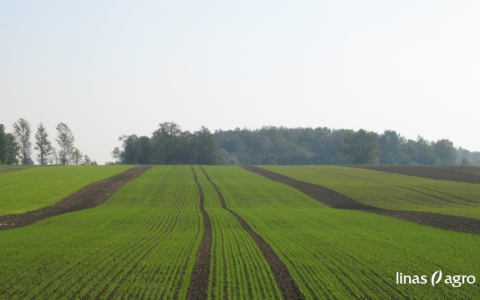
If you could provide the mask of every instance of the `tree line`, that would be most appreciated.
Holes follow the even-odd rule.
[[[196,132],[182,131],[179,125],[172,122],[160,123],[158,129],[153,132],[151,136],[123,135],[119,139],[122,143],[121,147],[115,148],[112,154],[117,163],[130,164],[218,164],[241,165],[300,165],[371,164],[396,164],[441,165],[451,166],[456,165],[480,165],[480,152],[473,152],[460,148],[456,149],[450,140],[442,139],[435,142],[426,140],[420,136],[415,140],[407,139],[395,131],[387,130],[381,134],[364,130],[330,129],[326,127],[310,128],[291,128],[267,126],[254,130],[236,128],[228,131],[217,130],[212,134],[205,126]]]
[[[39,165],[96,165],[97,163],[91,160],[87,155],[83,155],[80,150],[75,147],[75,139],[71,131],[65,123],[59,123],[56,128],[58,137],[54,140],[58,143],[58,150],[54,147],[49,139],[49,136],[43,123],[39,123],[34,137],[35,139],[33,149],[38,151],[36,159]],[[0,164],[12,164],[33,165],[34,163],[32,156],[31,128],[29,122],[21,118],[13,124],[11,133],[6,133],[4,125],[0,123]]]
[[[447,139],[442,139],[435,142],[427,140],[420,136],[415,140],[407,139],[395,131],[387,130],[381,134],[374,132],[369,132],[363,129],[357,131],[342,129],[330,129],[326,127],[310,128],[291,128],[266,126],[260,129],[253,130],[236,128],[235,130],[224,131],[220,130],[214,134],[219,144],[220,150],[225,160],[229,164],[280,165],[306,165],[310,164],[321,165],[350,164],[393,164],[444,165],[448,166],[459,165],[480,165],[480,152],[471,152],[462,148],[456,149],[451,141]]]

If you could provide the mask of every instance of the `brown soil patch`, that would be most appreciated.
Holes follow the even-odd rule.
[[[35,211],[19,214],[0,216],[0,223],[4,224],[0,227],[0,231],[12,229],[27,226],[48,218],[67,213],[78,211],[95,207],[105,202],[112,195],[126,183],[136,178],[152,166],[139,166],[130,169],[106,179],[91,184],[70,195],[58,202],[52,205]]]
[[[398,165],[351,165],[351,167],[387,172],[433,179],[453,181],[480,184],[480,167],[476,166],[420,166]]]
[[[17,168],[10,168],[2,170],[0,170],[0,174],[14,172],[14,171],[18,171],[26,169],[30,169],[27,167],[19,167]]]
[[[208,214],[204,208],[204,195],[201,186],[198,181],[193,166],[192,169],[196,183],[198,188],[200,196],[200,208],[203,218],[204,233],[199,247],[197,253],[195,262],[186,296],[187,299],[207,299],[208,283],[209,278],[211,251],[213,235],[212,230],[211,221]]]
[[[203,168],[201,168],[208,180],[214,187],[221,201],[221,206],[235,216],[246,232],[248,232],[254,240],[262,252],[265,258],[269,264],[274,275],[274,277],[278,285],[282,292],[284,299],[305,299],[304,295],[301,292],[293,278],[290,274],[287,267],[267,242],[249,226],[247,222],[235,212],[227,208],[222,194],[218,188],[210,179],[208,175]]]
[[[296,189],[310,197],[324,204],[333,208],[342,209],[356,210],[383,215],[409,221],[423,225],[447,230],[480,235],[480,220],[457,216],[426,212],[411,211],[391,210],[383,209],[365,204],[359,202],[322,186],[300,181],[286,176],[253,166],[243,166],[244,169],[254,172],[271,180],[285,184]]]

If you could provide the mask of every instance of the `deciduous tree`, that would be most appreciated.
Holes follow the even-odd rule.
[[[39,152],[37,156],[37,161],[38,161],[40,165],[45,165],[49,162],[48,158],[51,154],[52,150],[52,146],[50,141],[48,139],[48,135],[44,126],[43,123],[40,123],[37,129],[37,133],[35,135],[36,143],[35,141],[36,146],[33,148]]]
[[[378,135],[373,132],[368,132],[362,129],[358,130],[360,131],[354,132],[347,132],[343,137],[342,144],[339,146],[339,150],[347,156],[343,158],[343,162],[348,162],[354,164],[377,164],[379,160],[381,153],[379,150],[379,142]]]
[[[20,118],[17,122],[13,124],[13,135],[19,147],[19,154],[20,162],[25,165],[28,164],[33,164],[33,160],[31,159],[32,145],[30,138],[31,131],[29,123],[25,119]]]
[[[5,132],[5,128],[3,124],[0,124],[0,164],[5,164],[8,162],[9,154],[9,149],[8,144],[9,140],[6,133]]]
[[[65,165],[69,163],[70,159],[75,148],[74,145],[75,140],[73,135],[71,131],[65,123],[59,123],[56,128],[57,130],[57,138],[56,140],[59,145],[60,149],[58,153],[58,156],[60,164]]]

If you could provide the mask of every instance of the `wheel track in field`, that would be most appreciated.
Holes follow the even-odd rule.
[[[194,179],[198,189],[200,197],[200,203],[199,207],[203,218],[203,225],[204,231],[200,245],[197,251],[194,267],[191,275],[191,279],[188,287],[186,299],[207,299],[211,256],[211,251],[213,239],[212,223],[210,218],[204,207],[204,195],[200,184],[197,179],[197,176],[193,167],[191,167],[194,175]]]
[[[256,233],[244,219],[235,212],[227,208],[224,197],[215,183],[214,184],[208,175],[202,167],[200,167],[207,179],[214,187],[220,199],[222,208],[230,212],[239,222],[247,233],[249,233],[259,248],[269,264],[275,279],[283,295],[284,299],[305,299],[297,284],[291,275],[288,269],[284,263],[269,244],[257,233]]]
[[[152,167],[150,166],[139,166],[127,170],[105,179],[90,184],[82,188],[76,192],[68,196],[56,203],[38,210],[19,214],[0,216],[0,223],[8,224],[0,227],[0,231],[14,229],[30,225],[35,223],[58,215],[87,209],[95,207],[103,203],[107,200],[124,185],[130,181],[136,178]]]
[[[242,168],[262,176],[268,179],[287,185],[320,202],[335,209],[355,210],[377,214],[396,218],[431,227],[447,230],[480,235],[480,220],[476,219],[458,216],[437,213],[418,211],[390,210],[380,208],[362,203],[352,199],[344,195],[322,186],[294,179],[268,170],[253,166],[242,166]]]

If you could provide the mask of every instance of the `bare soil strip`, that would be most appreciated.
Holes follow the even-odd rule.
[[[301,292],[292,276],[290,274],[287,267],[267,242],[249,226],[247,222],[235,212],[227,208],[225,202],[224,198],[218,187],[211,180],[203,168],[201,168],[208,180],[214,187],[220,199],[221,206],[235,216],[246,232],[248,232],[261,250],[265,258],[269,264],[274,275],[274,277],[285,299],[305,299],[304,295]]]
[[[28,167],[19,167],[17,168],[10,168],[2,170],[0,170],[0,174],[12,172],[17,171],[28,169]]]
[[[152,166],[139,166],[127,170],[111,177],[91,184],[70,195],[58,202],[52,205],[35,211],[19,214],[0,216],[0,231],[13,229],[27,226],[48,218],[67,213],[78,211],[95,207],[103,203],[126,183],[136,178]]]
[[[480,167],[476,166],[419,166],[397,165],[352,165],[347,167],[352,167],[400,174],[442,180],[455,181],[460,182],[480,184]]]
[[[480,220],[457,216],[426,212],[413,211],[391,210],[384,209],[361,203],[346,196],[329,189],[322,186],[300,181],[286,176],[253,166],[243,166],[244,169],[254,172],[271,180],[285,184],[294,188],[314,199],[330,207],[340,209],[357,210],[401,219],[423,225],[437,228],[447,230],[480,235]]]
[[[199,247],[197,253],[195,262],[187,292],[187,299],[207,299],[208,284],[210,267],[211,254],[211,250],[213,238],[211,222],[210,218],[204,207],[204,195],[201,186],[198,181],[193,166],[192,169],[196,183],[198,188],[200,196],[200,208],[203,218],[204,233]]]

